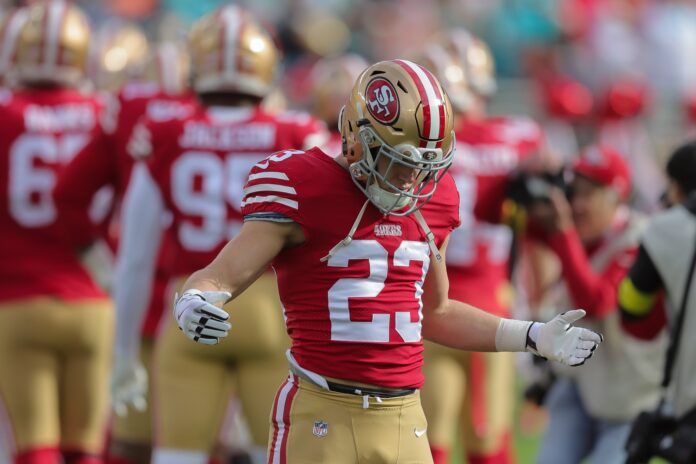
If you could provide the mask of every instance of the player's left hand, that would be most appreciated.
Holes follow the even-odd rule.
[[[529,329],[527,346],[528,350],[547,359],[571,366],[578,366],[584,364],[593,354],[598,345],[603,341],[603,337],[599,334],[587,329],[573,326],[573,323],[585,316],[586,312],[580,309],[565,312],[557,316],[547,323],[536,323]]]
[[[231,326],[227,321],[230,315],[215,304],[221,305],[232,297],[229,292],[213,291],[202,292],[195,290],[188,290],[176,299],[174,307],[174,316],[180,328],[188,338],[199,343],[210,345],[218,344],[220,340],[228,335]]]

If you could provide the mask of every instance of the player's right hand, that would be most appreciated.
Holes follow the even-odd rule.
[[[231,298],[230,292],[212,291],[203,292],[193,289],[189,289],[176,299],[173,312],[179,326],[189,339],[207,345],[214,345],[228,335],[231,325],[227,322],[229,314],[214,304],[222,304]]]
[[[113,408],[117,415],[123,417],[128,414],[128,408],[131,407],[138,411],[143,412],[147,409],[147,403],[146,398],[148,386],[148,376],[146,371],[138,359],[117,356],[114,361],[110,387],[111,391]]]

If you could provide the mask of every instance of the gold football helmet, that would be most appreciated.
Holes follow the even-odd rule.
[[[426,50],[425,59],[435,66],[433,70],[443,82],[445,87],[452,99],[453,104],[458,105],[461,101],[464,105],[471,100],[471,93],[484,97],[491,97],[497,89],[493,56],[487,44],[463,28],[450,30],[441,40]]]
[[[192,86],[197,93],[218,92],[232,92],[262,98],[272,90],[278,66],[279,53],[271,37],[252,17],[248,12],[235,5],[227,5],[205,16],[193,25],[189,38],[189,45],[192,62]]]
[[[344,153],[350,166],[350,172],[354,181],[376,207],[386,214],[407,215],[419,209],[432,195],[438,182],[452,162],[454,141],[452,108],[448,97],[437,80],[428,70],[417,64],[404,60],[390,60],[376,63],[365,69],[356,82],[347,103],[340,112],[339,124],[344,142]],[[389,180],[391,170],[398,166],[416,170],[415,183],[407,190],[401,189]]]
[[[79,84],[85,77],[90,37],[90,29],[87,18],[79,8],[64,0],[44,0],[33,3],[27,7],[26,19],[19,30],[11,73],[21,82],[50,82],[71,86]]]
[[[188,87],[189,67],[190,69],[189,57],[184,47],[178,45],[172,42],[162,42],[152,49],[147,58],[142,77],[145,81],[156,82],[163,91],[168,94],[175,95],[184,93]]]
[[[148,42],[144,32],[137,25],[118,21],[111,21],[100,28],[93,41],[90,75],[97,88],[110,91],[115,91],[142,72],[148,53]]]
[[[368,67],[368,63],[361,56],[354,54],[348,54],[337,57],[321,59],[316,63],[311,72],[310,77],[312,84],[310,103],[312,113],[328,124],[335,124],[339,113],[346,100],[353,85],[363,70]]]

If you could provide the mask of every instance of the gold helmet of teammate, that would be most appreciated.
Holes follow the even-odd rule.
[[[235,5],[227,5],[205,16],[193,25],[189,38],[189,50],[192,63],[192,86],[197,93],[221,92],[230,92],[262,98],[272,90],[278,68],[279,52],[270,36],[247,11]]]
[[[355,183],[381,212],[399,215],[410,214],[427,202],[434,192],[436,185],[452,162],[454,141],[452,108],[448,97],[432,73],[418,64],[404,60],[390,60],[376,63],[364,70],[354,85],[347,103],[340,112],[339,123],[344,140],[345,154]],[[396,165],[416,170],[415,182],[407,189],[402,189],[390,181],[390,172]]]
[[[426,47],[415,60],[431,70],[438,78],[447,92],[456,111],[461,112],[468,112],[474,105],[477,97],[490,97],[496,90],[496,84],[493,58],[489,48],[484,42],[463,29],[453,29]]]
[[[334,128],[331,124],[337,122],[338,114],[345,102],[353,85],[363,70],[368,67],[367,61],[359,55],[353,54],[347,54],[336,57],[320,59],[314,66],[309,77],[312,83],[310,101],[311,110],[314,115]]]
[[[173,42],[161,42],[154,47],[149,54],[145,64],[142,76],[143,79],[150,82],[156,82],[163,91],[168,94],[175,95],[184,93],[188,87],[188,81],[190,65],[189,58],[185,48]]]
[[[90,37],[90,28],[87,18],[79,8],[64,0],[43,0],[31,4],[26,9],[26,17],[18,31],[14,56],[10,72],[20,82],[48,82],[71,86],[79,85],[85,78]]]
[[[445,49],[453,54],[464,70],[465,76],[464,78],[472,92],[480,96],[489,97],[493,95],[497,89],[495,77],[495,69],[493,57],[490,49],[487,44],[477,37],[466,30],[461,28],[457,28],[449,31],[440,42]]]
[[[95,44],[92,48],[91,71],[92,79],[97,88],[110,91],[116,91],[133,78],[142,73],[148,53],[148,42],[144,32],[137,25],[118,21],[110,21],[99,29],[94,40]]]

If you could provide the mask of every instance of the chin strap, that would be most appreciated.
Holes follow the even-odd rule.
[[[368,198],[363,205],[352,226],[347,236],[333,247],[329,250],[328,254],[320,259],[321,262],[325,262],[329,260],[340,248],[347,246],[352,242],[352,238],[358,227],[363,216],[370,201]]]
[[[320,259],[321,262],[326,262],[341,248],[349,245],[352,241],[353,236],[359,225],[370,201],[368,198],[364,203],[351,228],[347,236],[333,247],[330,250],[327,255]],[[419,209],[413,212],[416,219],[426,236],[427,241],[432,254],[433,254],[438,262],[442,261],[442,257],[435,243],[435,237],[426,222]]]
[[[416,209],[413,213],[417,221],[424,232],[429,246],[432,253],[435,257],[439,263],[442,259],[441,255],[435,243],[435,237],[433,233],[430,229],[421,213],[420,209]]]

